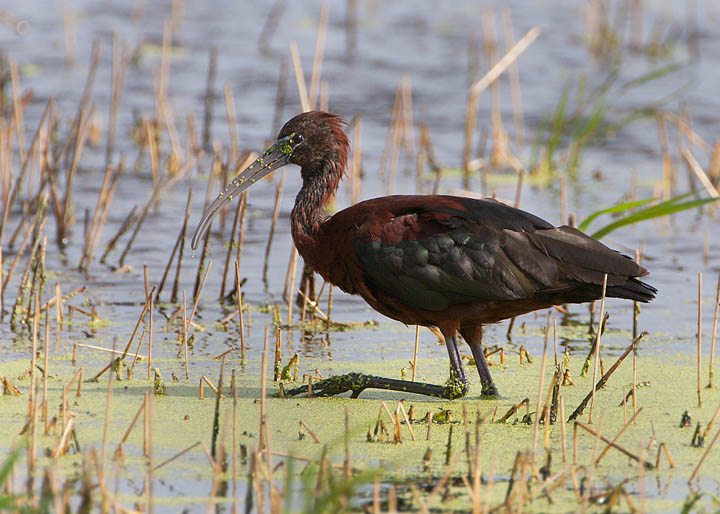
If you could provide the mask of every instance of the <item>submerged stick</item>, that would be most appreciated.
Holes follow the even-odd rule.
[[[590,428],[586,425],[578,421],[574,421],[575,426],[582,428],[589,433],[610,446],[616,449],[628,457],[643,465],[647,469],[654,469],[654,465],[651,463],[634,454],[625,448]],[[596,458],[595,462],[597,462]]]
[[[626,357],[634,350],[641,339],[647,335],[647,332],[643,332],[638,337],[631,345],[629,345],[620,357],[594,386],[590,393],[584,398],[568,419],[568,421],[572,421],[580,415],[591,399],[596,391],[602,388],[612,374],[619,366]]]
[[[633,415],[629,421],[624,424],[624,425],[612,440],[605,448],[595,460],[594,465],[597,466],[612,446],[612,444],[616,443],[617,441],[627,428],[632,424],[643,409],[639,408]]]
[[[718,430],[710,444],[708,446],[705,452],[700,459],[688,481],[689,484],[691,484],[704,461],[720,435],[720,430]]]

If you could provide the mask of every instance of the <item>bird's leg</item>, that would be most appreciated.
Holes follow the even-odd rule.
[[[457,344],[457,335],[450,336],[452,337],[445,336],[445,341],[448,352],[451,365],[451,372],[450,383],[457,383],[461,390],[468,391],[469,389],[469,383],[462,364],[461,358]]]
[[[462,328],[461,333],[471,349],[481,381],[482,387],[482,394],[490,396],[499,396],[498,391],[492,379],[487,360],[482,347],[482,326],[476,326],[478,327]]]

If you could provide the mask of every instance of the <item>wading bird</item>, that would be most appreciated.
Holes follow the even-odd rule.
[[[382,197],[363,201],[327,217],[322,209],[337,189],[346,166],[349,146],[342,119],[334,114],[315,111],[297,115],[284,125],[276,142],[234,179],[205,212],[193,236],[192,249],[207,235],[212,219],[226,203],[272,171],[288,164],[299,165],[303,183],[290,217],[293,241],[304,261],[329,282],[348,293],[359,295],[378,312],[409,325],[435,326],[443,333],[452,370],[446,387],[357,374],[332,377],[312,385],[314,394],[329,395],[351,390],[354,396],[369,386],[452,398],[465,395],[469,388],[458,348],[457,333],[461,334],[470,347],[481,381],[483,395],[498,395],[482,347],[482,325],[555,305],[586,302],[601,298],[604,278],[607,274],[607,296],[648,303],[655,295],[657,289],[636,279],[649,272],[630,259],[569,226],[556,227],[541,218],[493,200],[437,195],[402,195]]]

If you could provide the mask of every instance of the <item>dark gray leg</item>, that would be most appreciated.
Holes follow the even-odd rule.
[[[465,388],[469,388],[469,383],[464,371],[457,343],[457,336],[453,335],[452,337],[445,336],[445,341],[449,356],[452,372],[451,378],[457,379],[462,383]]]
[[[499,396],[498,391],[492,379],[488,364],[482,346],[482,326],[466,328],[461,329],[461,333],[470,347],[482,384],[482,395]]]

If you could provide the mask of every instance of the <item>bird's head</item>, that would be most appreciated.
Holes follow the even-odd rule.
[[[200,241],[208,231],[212,220],[224,205],[249,188],[263,177],[281,167],[291,163],[301,167],[304,181],[312,180],[314,175],[329,170],[339,178],[345,169],[349,146],[349,142],[344,130],[345,123],[340,116],[322,111],[312,111],[297,115],[286,123],[281,130],[276,141],[271,145],[251,164],[237,175],[208,208],[197,227],[191,245],[193,250],[197,249]]]

